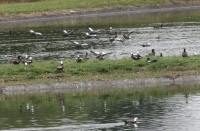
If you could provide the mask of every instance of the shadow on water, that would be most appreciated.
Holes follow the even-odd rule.
[[[175,55],[180,55],[183,48],[187,48],[189,55],[193,55],[194,51],[198,53],[198,45],[199,41],[198,39],[199,29],[199,10],[192,11],[163,12],[148,14],[129,14],[118,16],[105,16],[102,18],[95,17],[89,18],[71,19],[55,21],[47,21],[35,23],[33,22],[27,22],[26,24],[20,23],[14,24],[16,23],[1,25],[0,33],[0,59],[1,63],[8,63],[19,55],[23,57],[26,55],[32,56],[34,60],[44,61],[45,60],[59,60],[74,59],[78,55],[82,56],[93,47],[94,50],[108,52],[112,52],[107,58],[119,58],[130,57],[130,53],[133,52],[139,51],[143,56],[148,54],[153,47],[156,51],[156,55],[163,53],[164,56]],[[113,27],[113,32],[116,31],[121,39],[120,30],[126,34],[129,32],[134,32],[130,35],[131,39],[120,42],[118,41],[110,42],[108,37],[111,36],[103,29]],[[99,40],[95,39],[85,39],[84,32],[87,32],[86,25],[98,31]],[[89,44],[85,48],[78,49],[68,40],[75,40],[79,42]],[[45,37],[30,36],[28,31],[31,29],[42,33]],[[62,37],[62,30],[73,30],[76,29],[74,34],[67,37]],[[164,29],[156,30],[152,26],[159,24],[164,24]],[[151,43],[151,47],[144,48],[140,45],[146,44]],[[14,34],[8,35],[2,32],[11,30]],[[89,53],[89,57],[93,57],[93,55]]]
[[[199,123],[198,115],[199,109],[199,96],[200,86],[180,86],[172,85],[174,86],[162,87],[136,88],[113,89],[95,90],[77,92],[77,91],[68,92],[35,94],[13,95],[0,95],[0,111],[1,115],[0,120],[0,128],[6,130],[79,130],[149,130],[161,130],[165,129],[167,130],[174,129],[186,131],[188,128],[199,129],[198,124],[193,127],[192,123]],[[135,125],[125,126],[123,120],[132,119],[138,116],[138,123]],[[183,127],[181,123],[189,123]]]

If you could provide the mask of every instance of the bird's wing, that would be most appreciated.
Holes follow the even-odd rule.
[[[101,53],[97,52],[91,50],[92,51],[89,51],[95,55],[99,55]]]

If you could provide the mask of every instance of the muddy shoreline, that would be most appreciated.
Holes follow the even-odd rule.
[[[12,86],[0,87],[0,93],[3,94],[16,94],[33,93],[52,92],[75,91],[89,90],[96,89],[114,88],[143,87],[161,86],[178,85],[199,85],[200,83],[200,75],[193,75],[191,76],[181,76],[175,79],[171,78],[163,78],[165,77],[157,78],[150,78],[136,79],[114,80],[95,81],[83,82],[66,82],[50,84],[44,84],[24,85]],[[198,3],[199,4],[177,5],[154,6],[142,7],[135,7],[111,9],[100,10],[83,12],[74,12],[63,14],[44,15],[31,17],[18,17],[0,18],[0,24],[21,23],[29,22],[46,21],[52,20],[69,19],[74,19],[88,17],[100,17],[113,15],[132,14],[143,14],[160,12],[175,11],[184,11],[195,10],[200,9],[200,4]]]
[[[110,88],[108,89],[120,88],[124,88],[143,87],[154,87],[156,86],[165,87],[173,85],[179,86],[196,85],[200,85],[200,75],[193,75],[189,76],[181,76],[175,79],[170,77],[150,78],[134,79],[114,80],[91,81],[85,82],[78,81],[76,82],[65,82],[50,84],[38,84],[28,85],[8,86],[0,88],[0,93],[3,94],[20,94],[35,93],[54,92],[62,92],[73,91],[77,91],[94,90],[94,89],[98,90],[105,89]]]

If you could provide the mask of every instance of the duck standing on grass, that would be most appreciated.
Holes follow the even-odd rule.
[[[57,70],[63,70],[64,68],[63,61],[61,61],[59,67],[58,65]]]
[[[188,55],[188,52],[187,54],[185,47],[183,53],[182,51],[182,56],[185,57],[189,56]]]
[[[30,58],[26,60],[24,64],[26,65],[24,66],[27,66],[31,64],[33,62],[32,57],[28,57]]]
[[[147,55],[148,56],[155,56],[155,51],[156,50],[152,49],[152,52]]]
[[[14,60],[13,63],[14,64],[16,65],[20,63],[21,61],[21,56],[18,56],[17,59]]]
[[[138,119],[139,118],[135,117],[134,120],[124,120],[125,124],[125,125],[129,125],[136,124]]]
[[[77,59],[76,57],[76,62],[81,62],[82,60],[82,58],[78,55]]]

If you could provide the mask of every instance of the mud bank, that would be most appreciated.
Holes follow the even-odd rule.
[[[183,86],[190,85],[200,85],[200,75],[195,75],[191,76],[181,76],[177,78],[163,78],[165,77],[157,78],[151,78],[135,79],[115,80],[96,81],[82,82],[66,82],[50,84],[43,84],[25,85],[11,86],[1,87],[0,92],[3,94],[18,94],[35,93],[54,92],[80,91],[89,90],[95,90],[93,89],[99,90],[108,89],[121,88],[125,88],[144,87],[152,87],[157,86],[164,87],[172,85],[185,85]]]

